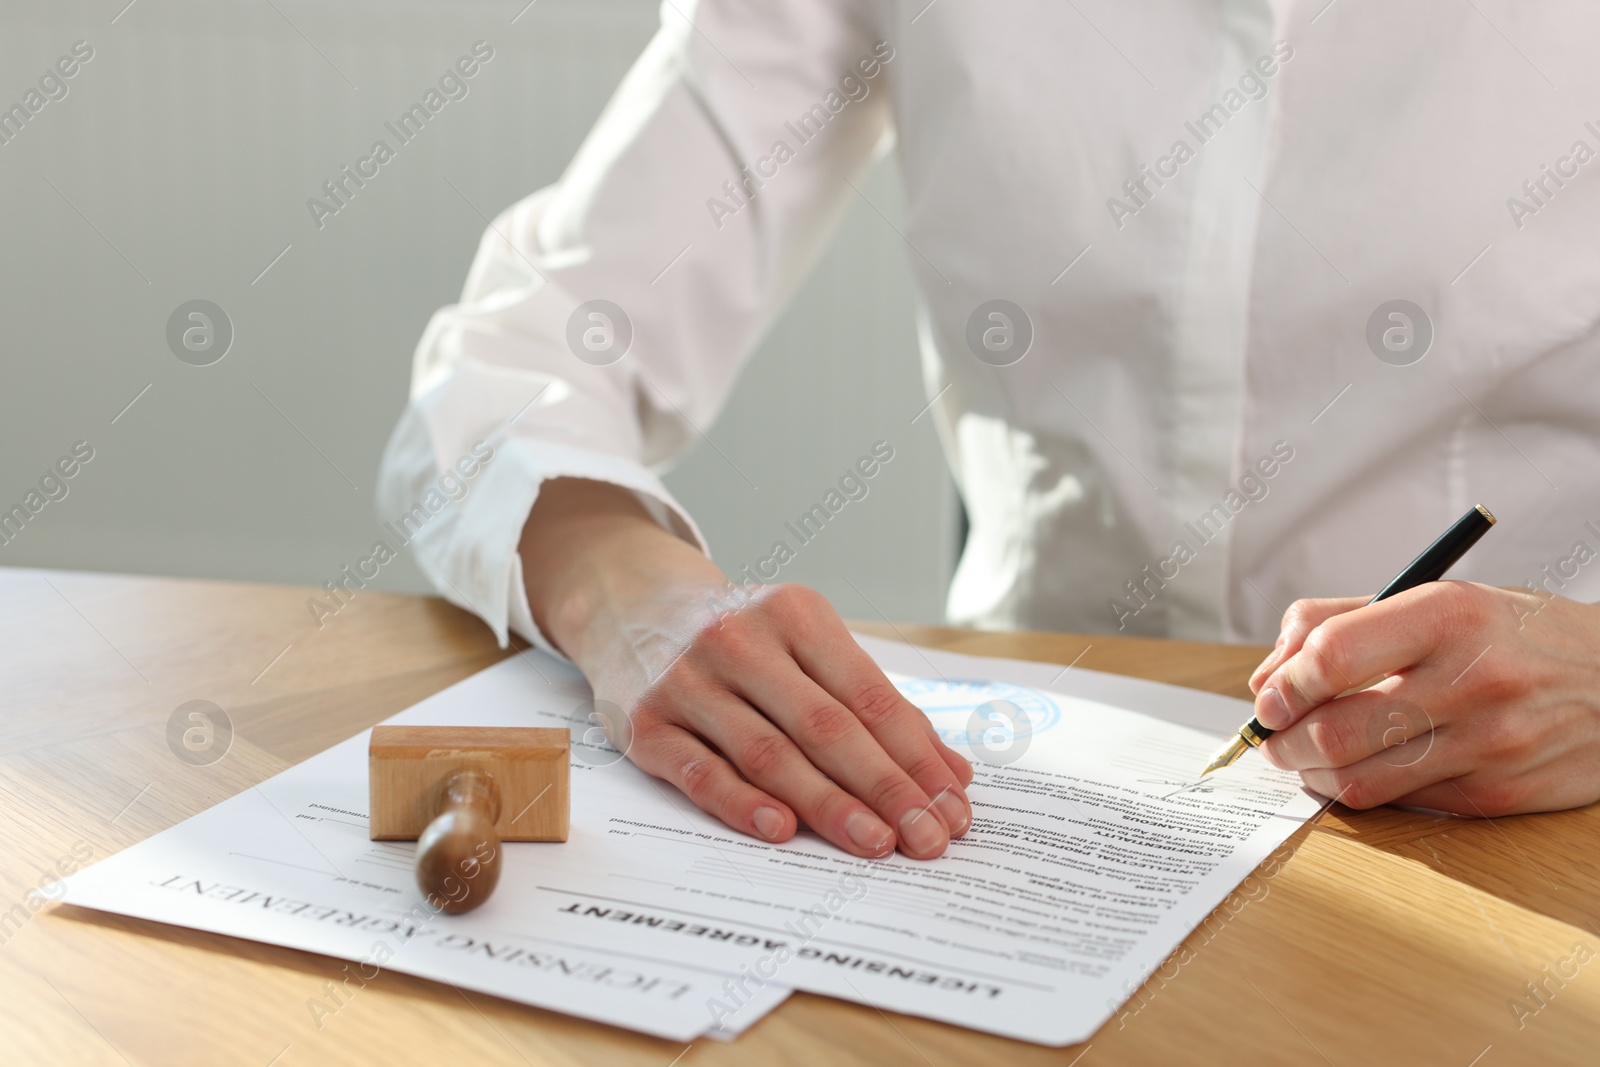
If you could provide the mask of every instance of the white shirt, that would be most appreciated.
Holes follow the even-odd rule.
[[[443,595],[480,613],[504,642],[509,627],[542,645],[523,595],[517,538],[543,479],[569,474],[635,489],[670,530],[699,541],[694,525],[656,477],[713,420],[745,358],[815,258],[878,152],[895,150],[910,204],[903,232],[921,293],[921,334],[927,392],[972,524],[948,600],[953,623],[1268,641],[1293,598],[1373,592],[1475,502],[1502,520],[1451,576],[1541,587],[1582,600],[1600,600],[1600,403],[1600,67],[1593,62],[1600,10],[1588,3],[1408,3],[984,0],[666,0],[662,25],[561,180],[506,210],[486,232],[460,302],[436,314],[416,352],[412,396],[383,461],[380,512],[418,516],[403,532]],[[480,440],[495,452],[488,464],[460,464]],[[1382,304],[1403,298],[1423,312],[1376,315]],[[626,354],[604,361],[631,326]],[[584,307],[605,299],[627,317]]]

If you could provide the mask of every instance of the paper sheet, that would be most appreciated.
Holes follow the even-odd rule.
[[[751,1025],[795,987],[1054,1046],[1086,1039],[1246,875],[1318,808],[1318,800],[1254,755],[1200,784],[1193,777],[1224,735],[1249,716],[1248,704],[1193,691],[1079,670],[937,653],[865,638],[861,641],[959,750],[978,743],[974,828],[938,861],[857,861],[808,833],[777,847],[731,832],[604,746],[586,718],[588,691],[572,669],[531,651],[489,669],[389,720],[408,723],[567,726],[574,731],[572,837],[565,845],[507,845],[499,891],[467,916],[431,918],[411,937],[404,916],[421,901],[410,877],[411,846],[366,840],[365,733],[68,880],[68,902],[369,961],[379,938],[395,945],[383,966],[684,1041],[715,1027],[727,1036]]]
[[[307,1007],[315,1016],[321,1003],[329,1012],[385,968],[678,1041],[737,1035],[787,998],[789,990],[774,983],[758,991],[750,1009],[717,1028],[703,1006],[729,977],[690,954],[654,955],[543,927],[521,900],[551,857],[572,849],[585,855],[604,834],[587,778],[575,772],[570,843],[506,844],[499,886],[487,905],[460,917],[433,913],[414,884],[412,842],[374,842],[368,839],[367,746],[370,730],[363,733],[67,879],[64,902],[349,959],[333,991],[316,991]],[[486,725],[550,725],[550,709],[563,717],[589,696],[581,674],[551,658],[531,652],[482,673],[388,720],[394,723]],[[574,758],[574,770],[593,767]]]

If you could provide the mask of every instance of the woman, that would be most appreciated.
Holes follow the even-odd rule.
[[[385,510],[402,510],[478,441],[496,451],[470,496],[416,535],[417,556],[444,595],[574,661],[611,705],[632,759],[735,829],[781,842],[802,822],[853,855],[935,857],[970,824],[969,770],[856,646],[829,605],[809,589],[728,582],[653,471],[685,450],[715,415],[746,356],[820,250],[877,155],[895,150],[910,204],[904,235],[922,294],[920,325],[929,396],[972,526],[948,602],[952,622],[1279,642],[1252,680],[1262,723],[1281,729],[1263,751],[1318,791],[1360,808],[1393,801],[1483,816],[1585,804],[1600,797],[1600,566],[1600,338],[1599,166],[1600,130],[1572,101],[1600,99],[1589,52],[1600,17],[1590,6],[1362,5],[1154,0],[1136,5],[865,0],[667,3],[662,25],[560,182],[509,208],[487,231],[460,303],[437,313],[418,349],[412,397],[384,460]],[[1454,577],[1374,605],[1299,596],[1375,589],[1455,517],[1481,499],[1503,519]]]

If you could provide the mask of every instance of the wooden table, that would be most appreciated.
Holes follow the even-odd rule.
[[[1087,1045],[1054,1051],[799,993],[733,1045],[701,1040],[688,1048],[402,975],[382,973],[318,1025],[307,1004],[341,973],[339,960],[50,903],[33,912],[23,899],[56,866],[111,855],[503,658],[481,623],[435,599],[363,593],[318,629],[306,605],[309,589],[0,569],[0,787],[5,813],[0,861],[0,1063],[285,1064],[309,1063],[668,1064],[1122,1064],[1237,1063],[1502,1065],[1600,1062],[1600,809],[1481,822],[1447,819],[1385,809],[1361,814],[1336,807],[1288,841],[1273,871],[1263,867]],[[1240,696],[1259,649],[1067,634],[987,634],[921,627],[862,629],[963,652],[1037,659],[1147,677]],[[227,710],[237,732],[227,756],[207,767],[180,763],[166,744],[166,722],[177,705],[205,698]],[[1547,984],[1540,1001],[1530,998],[1527,981]]]

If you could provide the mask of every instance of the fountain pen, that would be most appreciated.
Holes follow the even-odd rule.
[[[1409,564],[1403,571],[1367,603],[1374,603],[1428,582],[1439,580],[1496,522],[1495,518],[1481,503],[1469,511]],[[1239,731],[1237,736],[1221,749],[1201,773],[1201,777],[1237,761],[1248,748],[1257,747],[1275,732],[1264,726],[1253,716]]]

